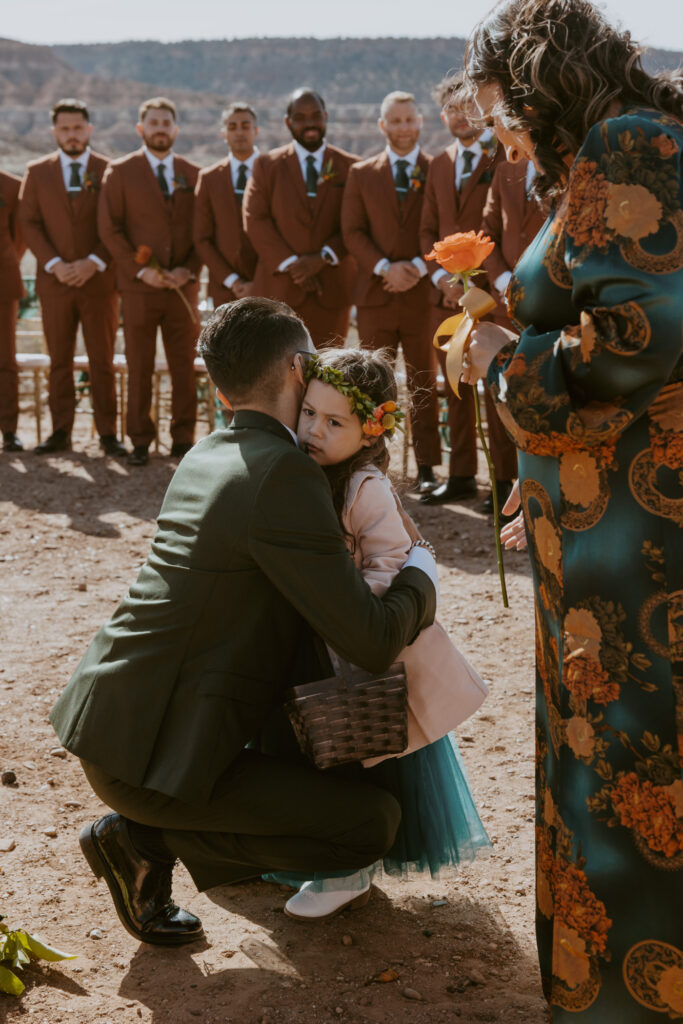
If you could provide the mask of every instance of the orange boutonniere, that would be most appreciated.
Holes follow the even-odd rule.
[[[409,184],[412,191],[419,192],[424,188],[425,176],[423,171],[419,164],[416,164],[413,168],[410,175]]]
[[[82,186],[83,190],[92,193],[100,191],[100,182],[91,175],[89,171],[86,170],[83,177]]]
[[[144,268],[148,268],[154,271],[163,282],[165,287],[169,288],[175,291],[183,303],[189,315],[193,322],[199,324],[200,322],[198,315],[192,308],[186,297],[179,286],[174,282],[172,276],[160,266],[158,260],[154,255],[151,247],[142,244],[137,247],[133,257],[135,263]]]
[[[482,231],[452,234],[435,243],[430,253],[424,256],[429,260],[436,260],[444,269],[462,282],[466,291],[461,301],[465,311],[445,320],[438,328],[433,339],[435,347],[446,353],[446,375],[450,386],[458,397],[464,358],[470,344],[470,336],[477,320],[495,308],[497,302],[482,289],[468,285],[471,278],[481,272],[481,265],[496,246]],[[494,513],[494,524],[499,574],[504,606],[508,607],[500,534],[500,518],[495,471],[482,426],[478,389],[475,385],[472,389],[474,399],[477,430],[487,461],[491,483]]]
[[[182,174],[176,175],[173,180],[173,185],[174,191],[179,191],[190,192],[194,191],[193,186],[189,185],[186,176]]]
[[[333,168],[333,163],[331,157],[322,168],[317,180],[318,185],[326,183],[330,181],[336,176],[336,172]]]

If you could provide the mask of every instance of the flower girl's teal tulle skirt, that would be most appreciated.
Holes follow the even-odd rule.
[[[442,868],[452,867],[474,859],[478,852],[490,848],[491,843],[477,811],[465,768],[453,734],[402,758],[390,758],[364,772],[366,779],[391,792],[402,806],[402,820],[394,844],[382,861],[373,866],[391,875],[405,875],[411,872],[429,872],[435,878]],[[263,876],[268,880],[299,887],[303,881],[312,880],[310,875],[279,872]],[[323,873],[314,875],[314,880],[332,877]],[[340,871],[335,877],[344,877]]]

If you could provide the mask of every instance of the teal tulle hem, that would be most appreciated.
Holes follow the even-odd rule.
[[[392,848],[373,868],[394,876],[406,876],[414,872],[423,873],[428,871],[433,878],[438,878],[441,869],[452,867],[471,861],[480,853],[491,848],[491,843],[477,811],[466,770],[453,734],[404,757],[387,759],[366,772],[368,779],[391,792],[402,807],[402,820]],[[290,873],[278,872],[262,876],[267,880],[297,887],[312,877]],[[321,873],[313,875],[313,880],[321,880],[331,876]],[[334,877],[343,877],[345,873],[339,872]]]

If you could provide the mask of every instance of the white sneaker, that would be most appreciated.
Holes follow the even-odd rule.
[[[300,890],[286,902],[284,909],[285,914],[291,918],[303,921],[323,920],[331,918],[346,910],[356,909],[363,906],[368,902],[370,895],[370,882],[369,878],[362,889],[338,889],[334,891],[315,891],[311,888],[317,884],[313,882],[307,882],[302,885]]]

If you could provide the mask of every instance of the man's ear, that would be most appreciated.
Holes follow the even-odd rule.
[[[302,355],[297,351],[292,358],[291,369],[295,374],[297,382],[305,389],[307,385],[304,373],[303,362]]]

